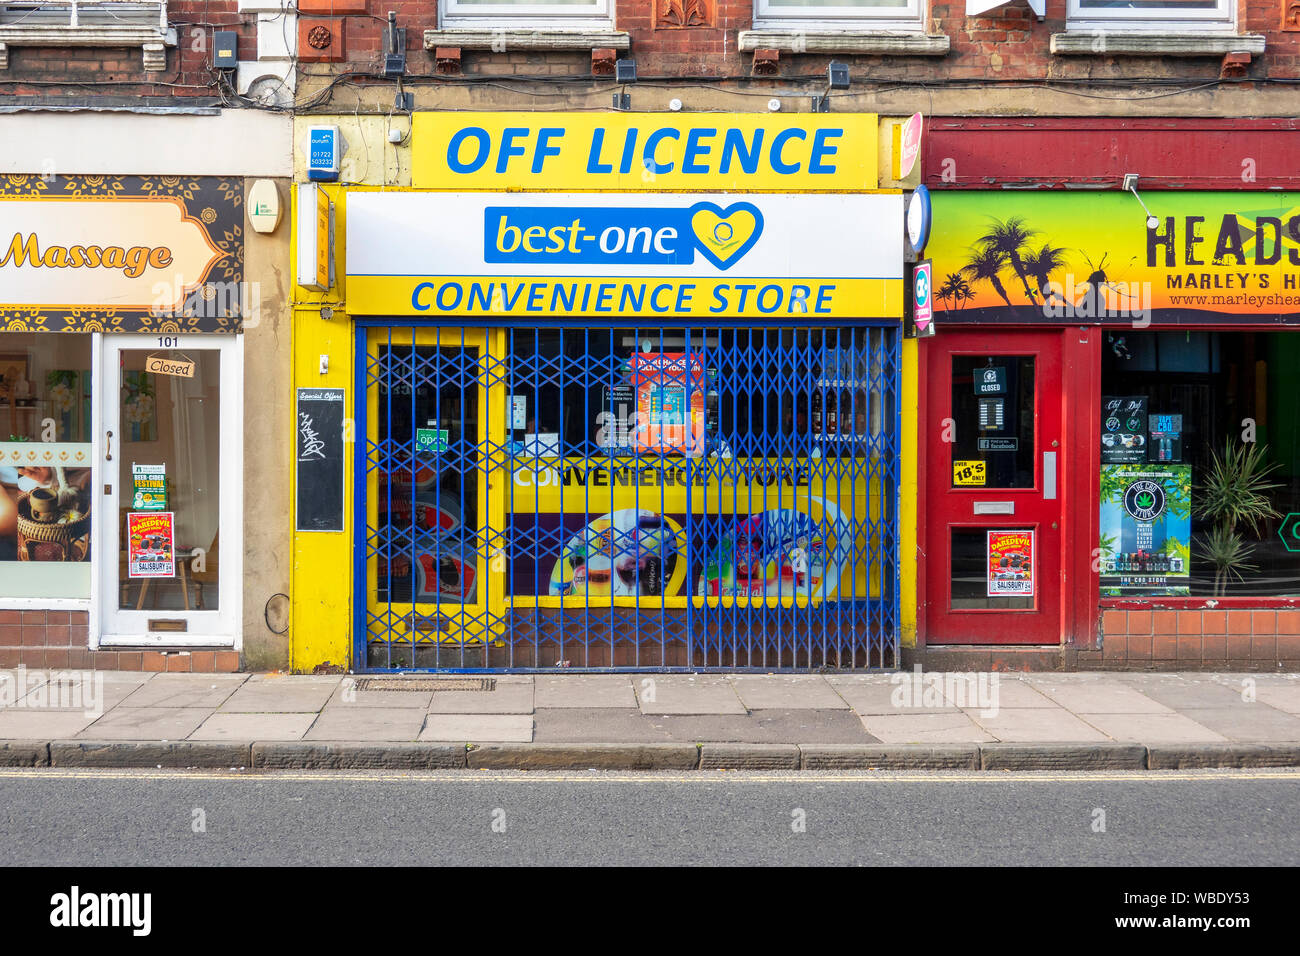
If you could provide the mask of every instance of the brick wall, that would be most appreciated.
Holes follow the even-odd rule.
[[[197,673],[238,671],[240,667],[239,652],[226,651],[174,649],[126,650],[89,650],[88,645],[88,613],[84,611],[34,611],[0,610],[0,668],[10,668],[22,665],[30,669],[40,668],[193,672]]]
[[[1173,666],[1212,669],[1294,670],[1300,668],[1300,610],[1243,608],[1175,610],[1163,609],[1104,609],[1101,616],[1101,667]]]
[[[219,104],[220,98],[212,69],[212,36],[214,29],[233,30],[239,34],[239,58],[257,59],[256,13],[239,13],[237,0],[171,1],[168,5],[169,22],[177,31],[177,46],[166,48],[167,66],[163,72],[144,72],[142,48],[10,47],[8,69],[0,72],[0,98],[19,97],[47,102],[80,104],[90,101],[116,105],[133,105],[141,97],[160,100],[197,100]]]
[[[1066,0],[1047,0],[1047,19],[1041,22],[1020,1],[980,17],[966,18],[962,0],[931,0],[928,32],[950,36],[952,48],[945,57],[885,56],[836,56],[850,64],[858,88],[901,83],[984,81],[992,85],[1031,82],[1218,80],[1221,58],[1052,56],[1049,36],[1064,29]],[[178,45],[167,49],[167,70],[145,74],[140,49],[12,48],[9,69],[0,73],[0,96],[79,102],[90,98],[127,103],[139,97],[220,103],[211,64],[211,33],[215,28],[238,31],[240,60],[256,59],[256,13],[239,13],[236,0],[171,2],[168,16],[178,35]],[[616,28],[629,32],[641,79],[690,77],[719,81],[749,78],[753,57],[737,50],[737,33],[752,25],[752,0],[704,0],[706,24],[679,28],[664,20],[665,0],[615,0]],[[331,75],[344,68],[365,74],[377,72],[381,62],[387,12],[396,11],[398,25],[407,28],[408,76],[433,76],[434,56],[423,48],[423,30],[438,27],[437,0],[369,0],[366,13],[301,13],[299,36],[314,23],[327,24],[341,40],[328,62],[308,62],[311,52],[300,42],[300,70],[305,79]],[[1268,49],[1249,66],[1249,79],[1300,77],[1300,32],[1281,30],[1283,0],[1241,0],[1241,29],[1266,34]],[[462,65],[465,75],[590,76],[590,56],[579,53],[506,52],[464,51]],[[821,78],[831,56],[781,53],[778,79]],[[1124,100],[1114,101],[1115,112],[1125,112]],[[343,4],[343,9],[360,10],[360,2]]]
[[[933,82],[939,80],[1031,81],[1219,79],[1221,57],[1054,56],[1050,52],[1050,36],[1065,29],[1066,0],[1048,0],[1046,20],[1039,22],[1027,5],[1017,2],[979,17],[966,18],[963,0],[931,0],[927,32],[950,36],[951,52],[945,57],[889,56],[834,56],[850,63],[856,83]],[[752,0],[705,0],[706,25],[683,27],[669,26],[663,18],[664,0],[615,0],[615,27],[631,35],[630,56],[636,59],[641,82],[657,77],[744,78],[750,75],[752,54],[738,52],[737,32],[752,27]],[[438,27],[437,0],[370,1],[368,15],[333,15],[327,19],[342,23],[345,38],[341,60],[353,69],[378,65],[385,27],[379,19],[392,9],[407,30],[408,74],[433,74],[433,57],[423,49],[422,31]],[[1297,77],[1300,66],[1300,32],[1283,32],[1281,0],[1241,0],[1241,30],[1267,34],[1268,50],[1250,65],[1250,79]],[[589,56],[504,52],[464,51],[462,65],[465,74],[549,76],[589,74]],[[829,55],[781,53],[779,67],[782,77],[824,78]],[[307,72],[323,73],[319,65]]]

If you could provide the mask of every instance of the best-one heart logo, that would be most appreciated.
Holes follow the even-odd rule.
[[[712,202],[699,202],[689,207],[635,206],[583,207],[534,206],[487,206],[484,215],[484,262],[498,263],[598,264],[611,267],[635,265],[688,266],[694,263],[697,250],[716,268],[724,271],[740,260],[757,242],[763,230],[763,214],[751,202],[737,202],[723,208]]]
[[[719,269],[726,270],[752,248],[762,233],[763,219],[760,211],[751,203],[736,203],[724,209],[712,203],[703,202],[691,207],[691,225],[699,250]]]

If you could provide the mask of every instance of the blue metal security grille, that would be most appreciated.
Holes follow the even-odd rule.
[[[899,328],[866,324],[835,328],[541,328],[461,329],[371,323],[358,327],[357,593],[356,656],[361,669],[842,669],[897,666]]]

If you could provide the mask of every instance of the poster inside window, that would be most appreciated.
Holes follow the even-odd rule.
[[[0,598],[89,598],[93,488],[92,480],[90,334],[0,333]]]

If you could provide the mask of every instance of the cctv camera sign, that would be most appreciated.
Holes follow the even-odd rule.
[[[357,314],[437,316],[599,317],[660,315],[760,319],[896,318],[902,313],[902,245],[894,225],[902,220],[901,196],[894,194],[845,195],[603,194],[385,192],[351,192],[347,198],[348,305]]]
[[[540,191],[593,190],[650,192],[673,191],[856,191],[877,189],[878,117],[874,114],[814,114],[514,113],[425,112],[414,115],[414,187],[450,190],[517,190]]]

